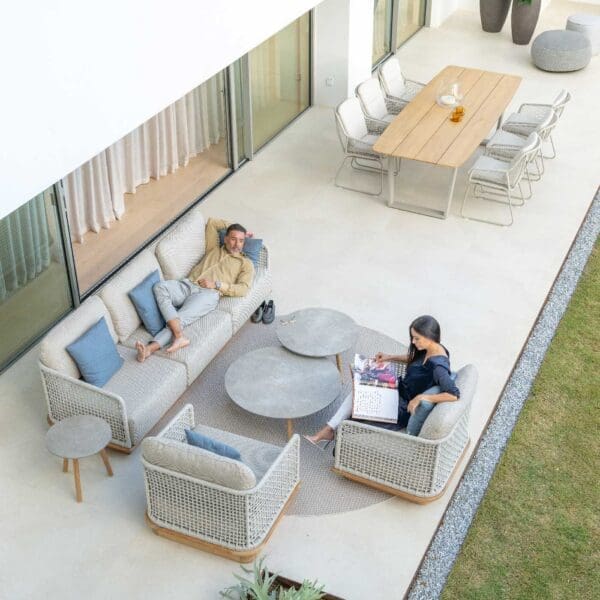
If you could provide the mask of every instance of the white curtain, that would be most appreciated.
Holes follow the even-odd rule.
[[[10,294],[38,276],[38,275],[50,265],[52,240],[49,229],[44,199],[45,193],[42,193],[4,218],[0,220],[0,301],[4,301]]]
[[[134,193],[137,186],[173,172],[178,168],[187,165],[190,159],[222,139],[226,132],[222,74],[218,74],[152,118],[69,175],[63,181],[72,240],[82,242],[84,234],[89,231],[99,232],[101,228],[109,228],[113,221],[122,217],[125,211],[124,193]]]

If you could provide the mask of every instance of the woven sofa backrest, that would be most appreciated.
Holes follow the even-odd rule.
[[[456,384],[460,391],[460,399],[454,402],[448,402],[438,403],[433,409],[425,421],[419,435],[420,438],[432,440],[438,440],[443,438],[450,434],[455,426],[466,411],[469,410],[476,390],[478,377],[476,368],[472,365],[467,365],[458,371],[456,380]]]
[[[124,342],[140,325],[141,321],[127,293],[137,286],[146,276],[158,269],[161,279],[163,279],[161,269],[156,257],[152,251],[144,250],[130,262],[125,265],[99,292],[100,297],[107,307],[112,318],[114,327],[120,341]]]
[[[205,218],[197,207],[188,214],[170,231],[163,237],[156,247],[156,257],[161,267],[165,279],[181,279],[187,277],[191,270],[202,258],[205,252]]]
[[[78,338],[103,317],[105,318],[111,336],[116,344],[118,340],[110,314],[107,307],[98,296],[92,296],[86,300],[76,309],[68,315],[47,334],[40,345],[40,360],[44,365],[61,373],[78,379],[81,375],[77,366],[65,348]]]
[[[256,478],[252,470],[246,465],[240,461],[220,456],[212,452],[172,439],[153,437],[148,437],[142,443],[142,454],[144,459],[153,465],[203,481],[213,483],[234,490],[248,490],[256,486]]]

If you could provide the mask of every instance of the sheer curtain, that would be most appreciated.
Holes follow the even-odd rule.
[[[173,172],[178,168],[187,165],[190,159],[222,139],[226,132],[223,87],[223,74],[220,73],[165,109],[66,177],[63,181],[72,240],[82,242],[84,234],[89,231],[99,232],[101,228],[109,228],[111,223],[122,217],[125,211],[124,193],[134,193],[137,186]]]
[[[4,301],[11,293],[22,287],[35,278],[50,265],[52,239],[50,234],[45,204],[45,192],[35,197],[27,203],[0,220],[0,301]]]

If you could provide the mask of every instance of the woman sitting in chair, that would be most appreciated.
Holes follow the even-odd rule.
[[[393,425],[395,430],[407,427],[407,434],[418,435],[427,416],[436,403],[454,401],[460,397],[460,392],[455,384],[450,370],[449,353],[440,342],[440,326],[435,318],[427,315],[416,318],[409,327],[410,343],[408,355],[390,355],[378,352],[375,357],[377,362],[394,361],[408,364],[405,376],[398,379],[399,404],[397,425]],[[337,411],[324,427],[312,436],[304,436],[307,441],[323,449],[334,439],[336,429],[343,420],[350,418],[352,411],[352,394],[349,394],[342,403]],[[424,393],[434,386],[439,386],[439,393]]]

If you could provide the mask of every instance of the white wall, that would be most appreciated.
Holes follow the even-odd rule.
[[[373,28],[373,0],[325,0],[314,10],[313,51],[313,104],[328,106],[334,106],[349,96],[353,95],[356,85],[371,75]],[[332,85],[327,84],[328,77]]]
[[[0,102],[0,218],[7,214],[213,75],[317,4],[319,0],[237,0],[226,2],[191,0],[87,0],[21,0],[3,4],[0,44],[0,70],[2,81]]]

